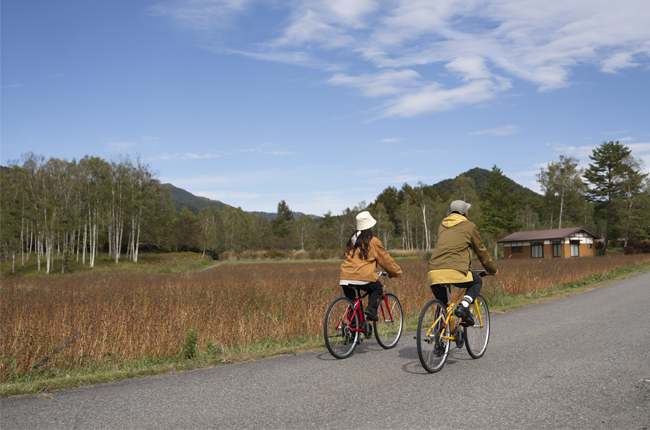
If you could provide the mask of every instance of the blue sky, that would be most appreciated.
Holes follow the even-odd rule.
[[[386,186],[432,184],[478,166],[489,170],[495,164],[518,183],[538,191],[535,173],[561,155],[578,157],[585,166],[592,149],[604,141],[620,140],[650,167],[650,14],[646,0],[566,0],[541,2],[537,0],[463,0],[407,1],[339,0],[325,1],[175,0],[165,1],[7,0],[2,2],[2,99],[1,160],[3,165],[29,151],[49,157],[78,159],[88,154],[111,160],[124,153],[143,157],[161,180],[197,194],[250,210],[273,212],[282,198],[296,211],[319,215],[372,201]]]

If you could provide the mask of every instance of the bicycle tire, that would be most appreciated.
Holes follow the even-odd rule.
[[[446,306],[440,300],[430,300],[424,307],[419,317],[417,332],[417,349],[419,358],[422,365],[427,372],[432,373],[440,371],[444,365],[448,356],[450,345],[450,340],[441,338],[441,333],[443,325],[447,318]],[[428,337],[427,334],[435,322],[435,327],[431,330]],[[440,320],[436,323],[439,316]]]
[[[472,305],[470,305],[470,311],[475,324],[471,327],[464,327],[465,341],[467,350],[470,356],[475,359],[481,358],[484,354],[489,341],[490,329],[490,318],[489,311],[486,300],[479,294]],[[477,311],[477,306],[481,316],[480,321],[479,319]]]
[[[386,299],[381,298],[377,311],[379,320],[374,322],[375,337],[379,345],[385,349],[390,349],[396,346],[401,336],[403,325],[403,314],[401,304],[395,295],[389,293],[385,295]]]
[[[332,302],[326,313],[324,325],[324,337],[327,348],[332,355],[338,359],[343,359],[349,357],[353,352],[358,342],[360,332],[353,332],[349,331],[350,324],[359,328],[359,316],[357,312],[350,316],[350,310],[353,309],[353,302],[345,297],[339,297]]]

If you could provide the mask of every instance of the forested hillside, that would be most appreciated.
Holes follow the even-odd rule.
[[[175,210],[179,213],[186,206],[190,211],[196,215],[199,211],[205,207],[214,207],[221,210],[225,204],[219,201],[213,200],[203,197],[197,196],[185,190],[168,183],[166,183],[161,185],[170,190],[171,200]]]
[[[550,163],[538,176],[543,196],[514,183],[495,165],[491,171],[476,168],[437,184],[404,184],[399,188],[387,187],[371,202],[361,202],[337,214],[328,213],[318,217],[293,212],[284,200],[279,202],[275,214],[246,212],[223,203],[195,196],[169,184],[160,184],[140,158],[123,158],[110,162],[90,156],[71,161],[26,154],[21,161],[1,170],[1,192],[0,249],[5,263],[11,262],[11,271],[31,258],[37,258],[37,270],[66,272],[66,262],[93,266],[97,253],[106,253],[117,265],[122,258],[137,263],[139,252],[197,251],[218,258],[221,253],[263,249],[331,250],[330,255],[340,255],[355,227],[355,217],[361,210],[369,210],[378,221],[373,233],[390,249],[430,251],[436,245],[438,225],[449,212],[449,203],[458,199],[472,203],[468,218],[477,224],[485,242],[498,256],[497,240],[514,231],[582,226],[604,238],[603,252],[612,238],[634,250],[633,244],[650,237],[650,185],[641,160],[630,156],[630,150],[617,142],[604,142],[591,157],[593,162],[586,171],[578,167],[578,160],[561,156],[559,162]]]
[[[485,169],[476,167],[466,172],[462,173],[462,175],[473,180],[477,191],[480,192],[484,192],[488,184],[488,179],[490,171]],[[508,178],[508,182],[511,192],[516,193],[520,193],[526,197],[537,198],[541,198],[542,196],[529,189],[524,187],[512,180]],[[431,185],[434,190],[438,190],[442,189],[451,192],[453,191],[453,186],[456,178],[452,179],[450,178]]]

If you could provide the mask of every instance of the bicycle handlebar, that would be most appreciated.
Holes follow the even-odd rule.
[[[387,272],[383,272],[379,271],[378,273],[377,271],[377,275],[381,277],[382,276],[388,276],[388,273]]]
[[[472,269],[471,271],[475,273],[479,274],[480,277],[490,276],[494,276],[496,274],[492,273],[489,273],[485,270]]]

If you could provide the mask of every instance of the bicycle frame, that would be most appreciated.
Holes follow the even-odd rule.
[[[350,326],[347,330],[362,333],[363,329],[364,316],[361,310],[361,300],[370,294],[367,292],[362,296],[358,298],[358,289],[354,289],[357,293],[357,297],[354,302],[352,310],[350,313],[350,309],[342,316],[337,325],[336,328],[339,329],[344,325],[343,319],[347,317],[348,320],[352,321],[354,318],[354,314],[358,312],[359,316],[359,323],[360,327],[355,328]]]
[[[443,323],[443,329],[440,335],[442,339],[447,339],[451,341],[456,341],[455,330],[455,326],[452,309],[460,302],[463,295],[459,294],[446,308],[447,313],[447,317]],[[483,323],[479,307],[476,301],[469,307],[474,306],[477,312],[477,316],[479,321],[479,327],[483,329]],[[426,337],[430,337],[431,332],[438,323],[441,323],[441,316],[438,316],[427,332]]]
[[[360,297],[358,297],[358,289],[354,289],[357,293],[357,297],[354,302],[352,312],[348,311],[339,321],[336,327],[338,329],[342,328],[343,319],[347,317],[349,321],[354,318],[354,314],[358,312],[360,325],[362,326],[365,321],[361,304],[363,299],[369,295],[368,291]],[[382,293],[378,307],[381,309],[382,317],[384,321],[393,322],[393,316],[385,295],[385,293]],[[362,332],[364,331],[362,327],[357,328],[349,327],[349,331]],[[385,306],[381,306],[382,302],[386,304]],[[387,319],[385,314],[386,312],[388,314]]]

